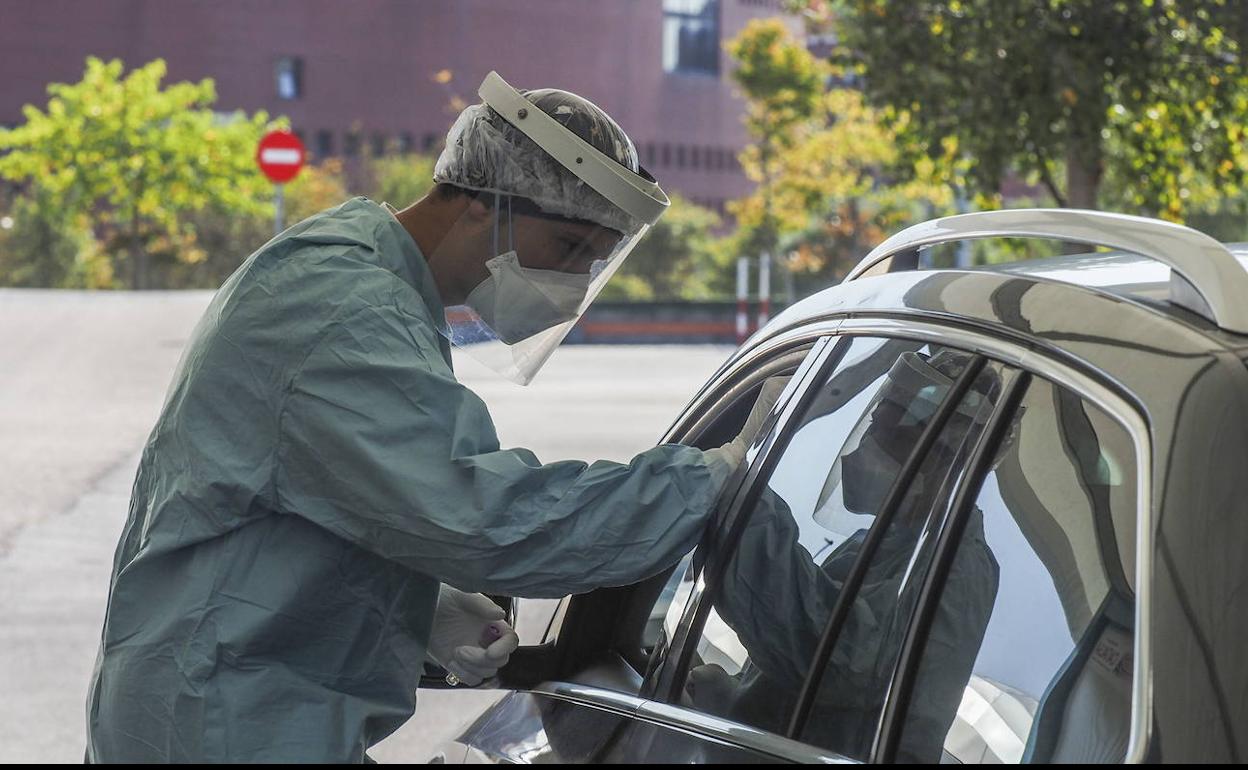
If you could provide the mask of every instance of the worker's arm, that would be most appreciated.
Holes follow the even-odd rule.
[[[500,450],[495,428],[482,400],[456,381],[435,343],[414,320],[391,306],[363,308],[332,328],[311,352],[293,380],[281,410],[275,498],[280,511],[305,518],[359,546],[467,591],[536,597],[553,597],[639,581],[668,567],[696,545],[714,501],[731,468],[688,446],[664,445],[642,453],[629,463],[568,461],[543,464],[528,449]],[[621,406],[604,402],[603,411]]]
[[[714,600],[715,610],[735,633],[749,654],[751,662],[794,694],[804,679],[827,621],[841,589],[841,583],[814,563],[810,555],[799,543],[799,529],[787,504],[769,488],[764,487],[746,523],[735,551],[726,568]]]

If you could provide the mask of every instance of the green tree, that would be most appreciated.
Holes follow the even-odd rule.
[[[0,177],[20,183],[39,185],[42,202],[59,208],[65,216],[90,215],[113,269],[125,268],[132,289],[153,286],[151,256],[191,265],[206,258],[189,215],[211,207],[229,215],[246,216],[271,212],[271,186],[257,170],[253,156],[258,139],[271,124],[266,113],[221,115],[210,109],[217,98],[212,80],[161,85],[167,70],[163,61],[155,60],[124,75],[122,62],[88,58],[83,79],[75,84],[52,84],[47,88],[51,98],[43,110],[29,105],[24,108],[25,123],[0,134]]]
[[[433,186],[433,169],[436,158],[414,153],[384,155],[368,159],[367,172],[370,182],[365,196],[379,203],[384,202],[402,208],[423,197]]]
[[[227,211],[218,206],[210,205],[190,215],[187,224],[195,230],[197,249],[204,257],[195,261],[169,259],[166,286],[181,288],[217,288],[253,252],[274,236],[273,210],[239,213]],[[326,209],[338,206],[350,197],[341,159],[332,158],[318,164],[305,166],[296,178],[285,186],[285,226],[292,225]]]
[[[770,197],[777,171],[778,157],[795,144],[800,127],[811,120],[819,110],[828,71],[826,65],[795,43],[787,27],[779,19],[754,19],[726,47],[736,64],[731,76],[747,98],[746,127],[754,141],[742,154],[741,158],[746,175],[758,185],[762,193],[757,199],[756,215],[738,223],[741,227],[738,244],[748,251],[774,251],[779,233],[778,206]]]
[[[294,180],[286,186],[286,213],[287,225],[296,223],[322,211],[339,205],[351,197],[342,160],[337,158],[330,158],[316,165],[306,166]]]
[[[729,296],[732,287],[724,282],[731,279],[730,257],[725,254],[714,234],[722,221],[714,211],[693,204],[678,194],[672,194],[670,208],[634,249],[616,275],[607,283],[601,296],[608,300],[668,301],[679,300],[705,300]]]
[[[110,288],[114,282],[110,264],[99,252],[98,246],[84,217],[80,215],[70,215],[48,202],[38,188],[33,188],[24,195],[19,196],[2,212],[7,227],[0,228],[0,286],[42,288]]]
[[[947,141],[938,162],[921,154],[906,154],[899,149],[905,119],[886,122],[880,111],[868,105],[860,91],[841,87],[824,89],[843,72],[818,60],[778,21],[749,25],[728,48],[748,74],[751,87],[746,90],[750,117],[772,110],[774,104],[792,104],[792,82],[803,83],[802,108],[787,108],[785,120],[766,123],[751,117],[751,132],[761,139],[742,154],[743,168],[757,186],[750,195],[730,205],[741,229],[732,241],[738,253],[751,254],[764,249],[778,255],[802,293],[822,287],[843,273],[872,246],[897,228],[951,208],[956,146]],[[766,124],[774,135],[764,140],[760,133]],[[818,75],[814,83],[808,82],[807,73]]]
[[[1248,112],[1248,83],[1239,43],[1248,22],[1248,4],[1218,0],[843,0],[833,5],[841,37],[840,55],[861,75],[870,100],[896,118],[904,116],[907,140],[922,148],[937,148],[952,138],[970,163],[969,180],[973,191],[995,195],[1005,175],[1014,172],[1043,185],[1058,206],[1123,209],[1181,220],[1187,210],[1215,198],[1238,195],[1248,173],[1248,154],[1244,147],[1245,116]],[[830,5],[822,0],[798,0],[809,9],[826,10]]]

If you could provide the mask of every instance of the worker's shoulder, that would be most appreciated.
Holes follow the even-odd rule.
[[[334,326],[384,321],[401,334],[430,338],[437,334],[435,322],[419,291],[387,266],[374,241],[348,220],[347,225],[331,222],[343,206],[309,218],[260,249],[221,288],[209,311],[208,331],[222,334],[243,345],[270,340],[298,359],[304,355],[298,352],[324,337]]]
[[[387,239],[390,215],[377,205],[363,198],[355,198],[303,221],[265,246],[254,258],[255,263],[244,281],[253,285],[247,294],[270,298],[290,312],[338,315],[367,307],[392,306],[397,312],[428,322],[430,313],[403,257]]]
[[[349,273],[354,280],[360,272],[386,271],[378,232],[386,212],[365,199],[357,198],[309,217],[268,242],[253,257],[253,281],[300,281],[308,274]]]

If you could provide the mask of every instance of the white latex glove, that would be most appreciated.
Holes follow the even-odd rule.
[[[726,471],[723,475],[725,480],[744,462],[746,451],[760,429],[766,417],[772,410],[789,381],[790,377],[786,376],[768,378],[764,383],[751,411],[738,435],[731,441],[718,448],[707,450],[706,454],[711,464],[717,464]]]
[[[518,636],[505,621],[505,613],[500,607],[483,595],[462,592],[444,584],[440,588],[437,608],[435,612],[428,651],[429,657],[466,686],[475,686],[495,676],[519,645]]]

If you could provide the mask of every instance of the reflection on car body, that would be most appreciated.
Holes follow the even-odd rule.
[[[1247,618],[1235,606],[1248,530],[1248,478],[1239,470],[1248,451],[1248,325],[1227,299],[1230,288],[1248,296],[1248,258],[1168,224],[1087,212],[988,212],[913,228],[883,244],[847,282],[789,309],[739,350],[678,419],[666,439],[713,447],[737,430],[764,380],[778,375],[792,378],[698,551],[643,584],[565,599],[544,644],[522,649],[504,674],[512,693],[477,720],[444,755],[447,761],[1033,762],[1236,761],[1248,746]],[[964,236],[1067,233],[1116,245],[1126,239],[1173,269],[1173,277],[1147,258],[1099,254],[976,270],[916,270],[913,247]],[[1210,259],[1229,288],[1200,279]]]

